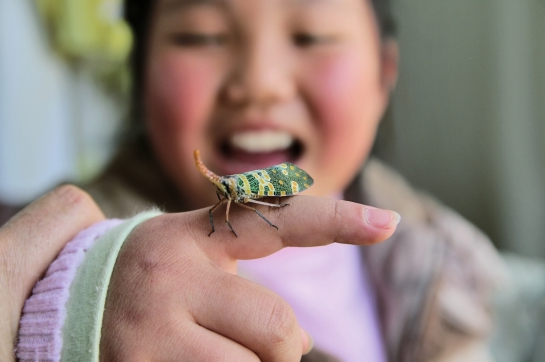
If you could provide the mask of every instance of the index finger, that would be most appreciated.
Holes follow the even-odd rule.
[[[357,203],[320,197],[302,195],[279,200],[290,205],[280,208],[251,204],[245,204],[254,207],[266,218],[279,229],[278,230],[268,224],[253,211],[231,204],[229,219],[238,236],[234,236],[227,225],[222,222],[225,218],[225,208],[219,208],[214,214],[216,232],[206,237],[210,229],[205,226],[208,219],[205,210],[199,210],[197,214],[201,221],[203,237],[202,242],[216,248],[220,245],[226,254],[234,259],[254,259],[269,255],[285,247],[302,247],[323,246],[334,242],[358,245],[369,245],[385,240],[391,236],[400,220],[400,215],[393,211],[379,209]],[[270,197],[267,202],[276,201]]]

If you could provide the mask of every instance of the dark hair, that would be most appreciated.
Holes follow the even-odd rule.
[[[393,14],[391,2],[390,0],[371,0],[372,5],[375,13],[379,28],[382,39],[392,38],[396,36],[397,29],[395,20]]]
[[[143,71],[145,66],[146,52],[146,41],[149,31],[151,16],[153,9],[153,0],[124,0],[124,12],[125,18],[131,29],[133,34],[133,48],[130,61],[130,65],[132,77],[131,112],[129,115],[130,128],[129,132],[142,135],[143,128],[142,116],[140,100],[143,84]],[[390,38],[396,36],[396,27],[392,11],[391,0],[370,0],[374,10],[382,39]]]

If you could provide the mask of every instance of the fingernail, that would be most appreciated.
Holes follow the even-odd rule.
[[[313,349],[314,345],[314,341],[310,334],[301,328],[301,335],[303,340],[306,338],[308,341],[308,345],[307,349],[303,351],[303,355],[305,355],[307,354]]]
[[[365,218],[368,224],[372,226],[377,228],[388,229],[393,227],[397,225],[401,220],[401,216],[397,212],[389,210],[385,210],[376,208],[367,208],[365,211]]]

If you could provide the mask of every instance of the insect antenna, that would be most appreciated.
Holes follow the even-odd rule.
[[[204,164],[202,161],[199,150],[195,150],[194,152],[194,156],[195,162],[197,168],[203,176],[210,180],[214,185],[220,189],[224,189],[221,183],[221,177],[216,174],[208,169]]]

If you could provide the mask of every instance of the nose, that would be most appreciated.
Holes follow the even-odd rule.
[[[252,105],[263,107],[288,100],[293,97],[296,89],[293,71],[294,67],[288,50],[279,42],[269,37],[256,38],[238,50],[238,54],[235,58],[231,73],[226,86],[226,94],[228,101],[238,105]]]

